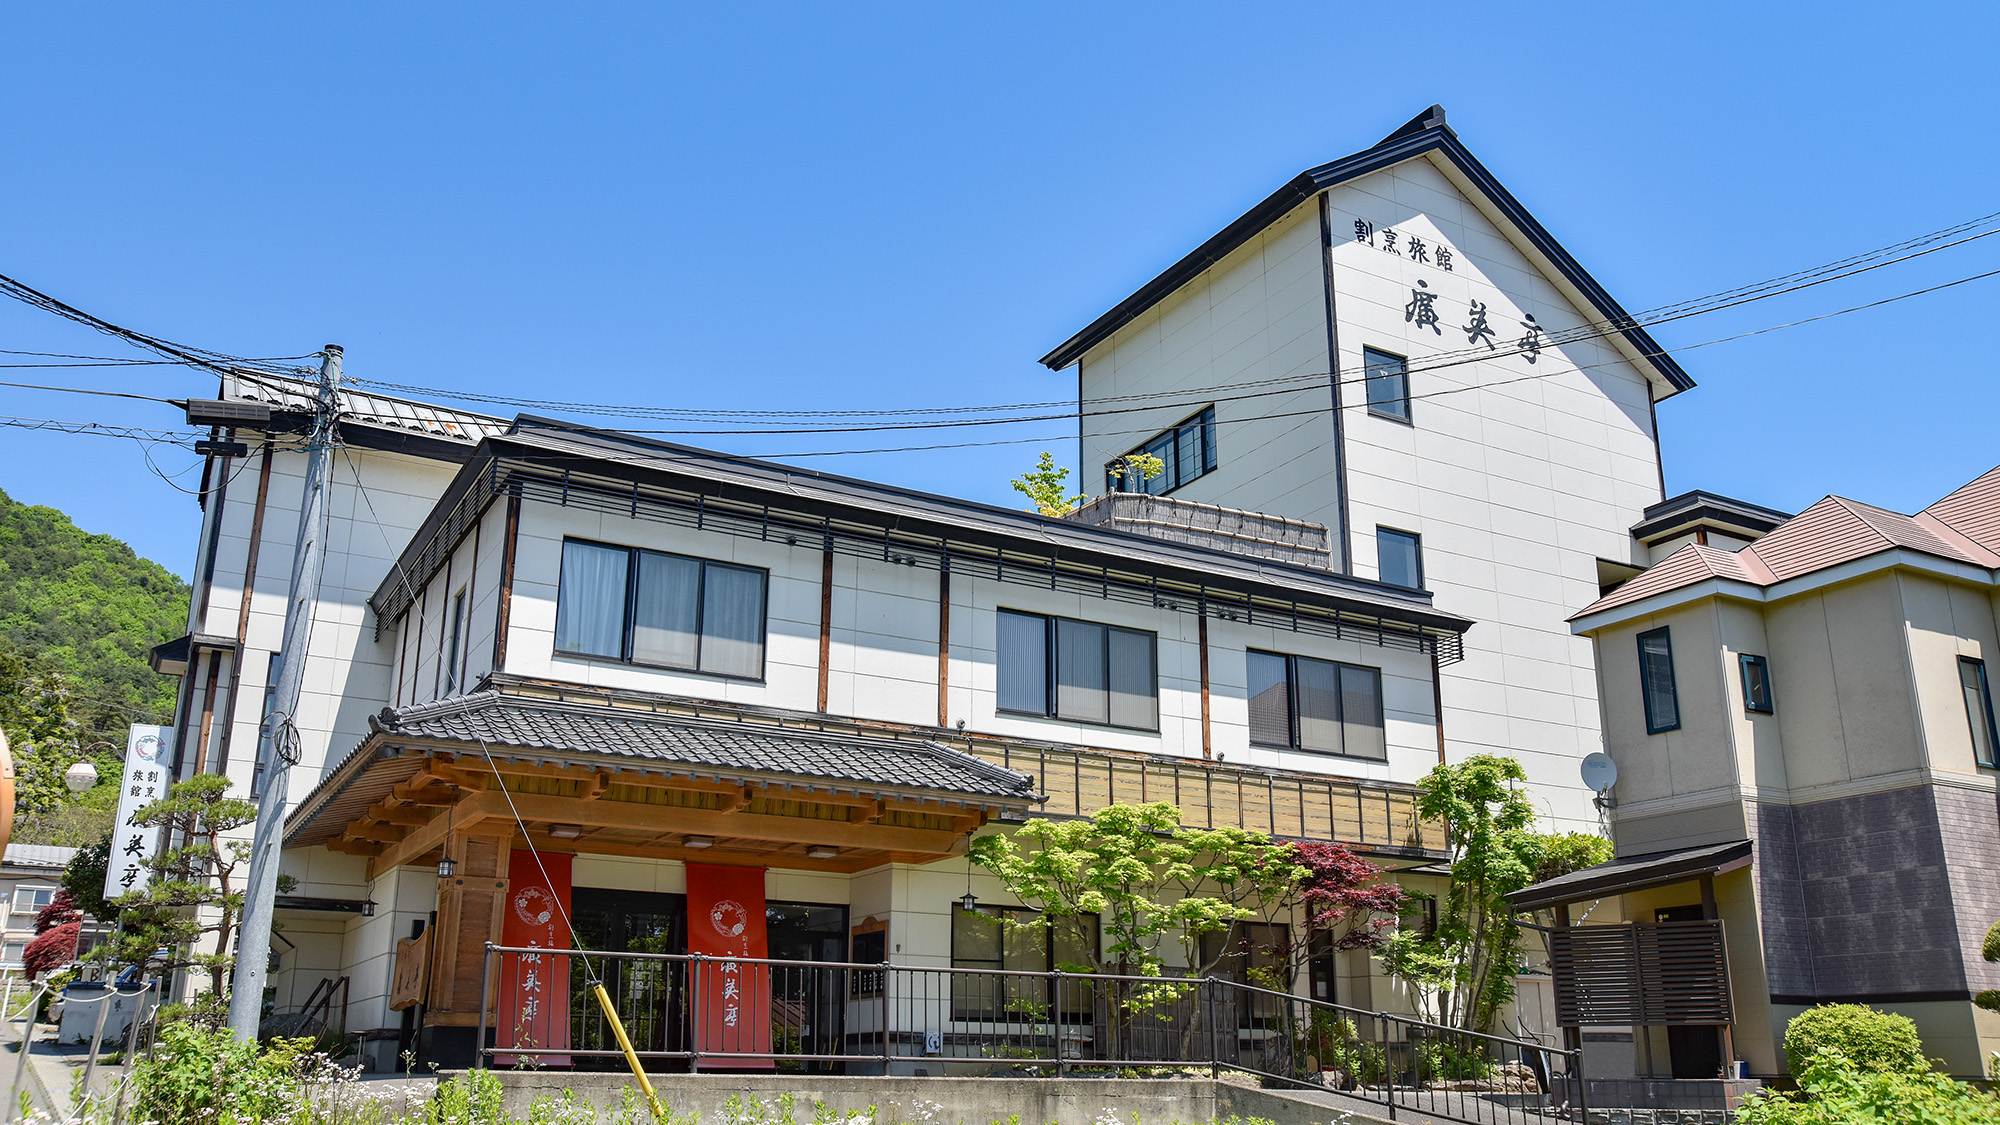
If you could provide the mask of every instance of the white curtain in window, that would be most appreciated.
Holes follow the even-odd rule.
[[[1294,662],[1297,682],[1298,730],[1299,745],[1302,749],[1338,753],[1343,750],[1339,719],[1339,696],[1338,665],[1330,662],[1298,657]]]
[[[640,555],[633,624],[632,655],[633,661],[685,668],[696,668],[698,654],[701,563],[696,560],[645,552]]]
[[[622,658],[623,628],[629,551],[571,541],[564,543],[559,588],[555,647],[558,651]]]
[[[1107,691],[1105,663],[1105,626],[1058,619],[1056,641],[1056,712],[1058,717],[1101,724],[1107,722]]]
[[[759,679],[763,674],[765,619],[763,574],[758,571],[710,563],[705,566],[701,631],[700,670],[710,673]]]
[[[1114,725],[1154,730],[1158,725],[1157,680],[1155,638],[1149,633],[1114,628],[1109,630],[1110,657],[1109,666],[1110,683],[1109,720]]]
[[[1043,715],[1047,710],[1047,621],[1042,617],[1002,611],[997,614],[997,707],[1001,710]]]

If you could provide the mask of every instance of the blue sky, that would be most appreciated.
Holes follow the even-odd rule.
[[[533,397],[722,408],[946,406],[1063,398],[1075,385],[1035,359],[1301,169],[1368,145],[1436,101],[1468,145],[1629,309],[1648,308],[1805,268],[2000,210],[1991,45],[2000,38],[2000,7],[1948,5],[1909,19],[1842,5],[1511,6],[1501,5],[511,6],[507,5],[12,6],[1,19],[0,270],[95,314],[164,337],[242,355],[290,355],[341,342],[350,375]],[[1704,487],[1794,511],[1831,491],[1910,511],[2000,461],[1992,337],[2000,277],[1848,316],[1676,354],[1701,385],[1660,407],[1669,490]],[[187,575],[199,513],[127,441],[0,429],[0,489],[54,507]],[[1655,329],[1670,349],[1805,318],[2000,268],[1998,236],[1835,284]],[[1003,503],[1040,443],[935,452],[814,458],[801,464]],[[0,415],[164,425],[179,420],[167,406],[0,387]],[[176,368],[10,370],[4,378],[172,396],[213,393],[210,379]],[[9,301],[0,308],[0,348],[120,355],[123,345]],[[780,453],[885,443],[832,437],[687,438],[744,453]],[[1074,426],[1043,422],[939,440],[1054,437]],[[169,475],[196,461],[168,448],[153,457]]]

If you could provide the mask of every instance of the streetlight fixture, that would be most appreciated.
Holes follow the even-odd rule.
[[[64,782],[69,791],[75,794],[81,794],[95,786],[99,780],[99,774],[96,766],[87,760],[78,760],[65,771]]]

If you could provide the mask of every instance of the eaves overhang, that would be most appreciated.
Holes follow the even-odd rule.
[[[511,433],[487,438],[444,493],[369,602],[379,631],[397,618],[493,499],[506,495],[830,550],[915,567],[995,577],[1257,623],[1309,619],[1310,630],[1357,638],[1439,654],[1446,661],[1458,659],[1470,620],[1431,608],[1431,595],[1306,566],[1262,559],[907,489],[524,415]]]
[[[1616,859],[1528,886],[1507,896],[1509,905],[1516,913],[1606,897],[1730,872],[1751,865],[1754,845],[1748,839],[1695,848]]]
[[[1434,106],[1373,147],[1301,173],[1146,284],[1040,359],[1052,371],[1070,366],[1128,324],[1320,192],[1399,163],[1434,153],[1448,163],[1611,325],[1633,353],[1670,388],[1660,399],[1693,388],[1694,380],[1469,151],[1445,123],[1442,107]]]
[[[1758,604],[1774,603],[1882,572],[1899,569],[1912,570],[1942,579],[1978,586],[2000,586],[2000,573],[1970,564],[1940,558],[1898,546],[1764,586],[1736,579],[1713,577],[1595,613],[1581,614],[1569,619],[1573,635],[1586,635],[1711,598],[1722,598]]]

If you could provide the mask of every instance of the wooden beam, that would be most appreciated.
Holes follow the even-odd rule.
[[[343,832],[343,838],[392,844],[399,842],[409,834],[409,830],[398,826],[359,821],[348,826]]]
[[[513,793],[513,804],[525,821],[542,823],[575,823],[591,826],[653,832],[720,836],[794,843],[943,854],[962,842],[962,833],[749,813],[730,813],[673,806],[648,805],[604,800],[581,802],[571,798]],[[468,799],[456,815],[460,817],[512,817],[505,794],[483,792]]]
[[[360,819],[377,821],[382,823],[407,827],[419,827],[429,822],[437,814],[426,812],[416,807],[393,806],[386,801],[370,808]]]
[[[328,850],[340,853],[368,857],[378,856],[383,849],[381,844],[340,838],[335,838],[327,841],[324,845]]]
[[[579,794],[579,799],[588,801],[595,800],[602,796],[609,786],[611,781],[611,775],[604,771],[596,771],[590,782],[585,783],[583,790]]]
[[[448,832],[463,833],[466,829],[495,814],[487,804],[471,809],[473,802],[499,802],[499,815],[506,815],[504,799],[500,794],[482,793],[462,803],[449,817],[440,815],[382,851],[369,865],[368,877],[372,879],[389,870],[409,863],[442,844]]]
[[[791,869],[850,874],[888,863],[891,856],[879,851],[840,855],[826,860],[816,860],[800,855],[758,851],[740,851],[725,848],[691,849],[668,843],[648,844],[627,844],[591,841],[585,848],[575,849],[581,854],[596,854],[714,864],[726,866],[771,866]],[[537,849],[544,852],[568,850],[582,841],[554,839],[537,830],[528,837]],[[902,853],[913,857],[903,861],[917,863],[935,860],[939,856]]]

